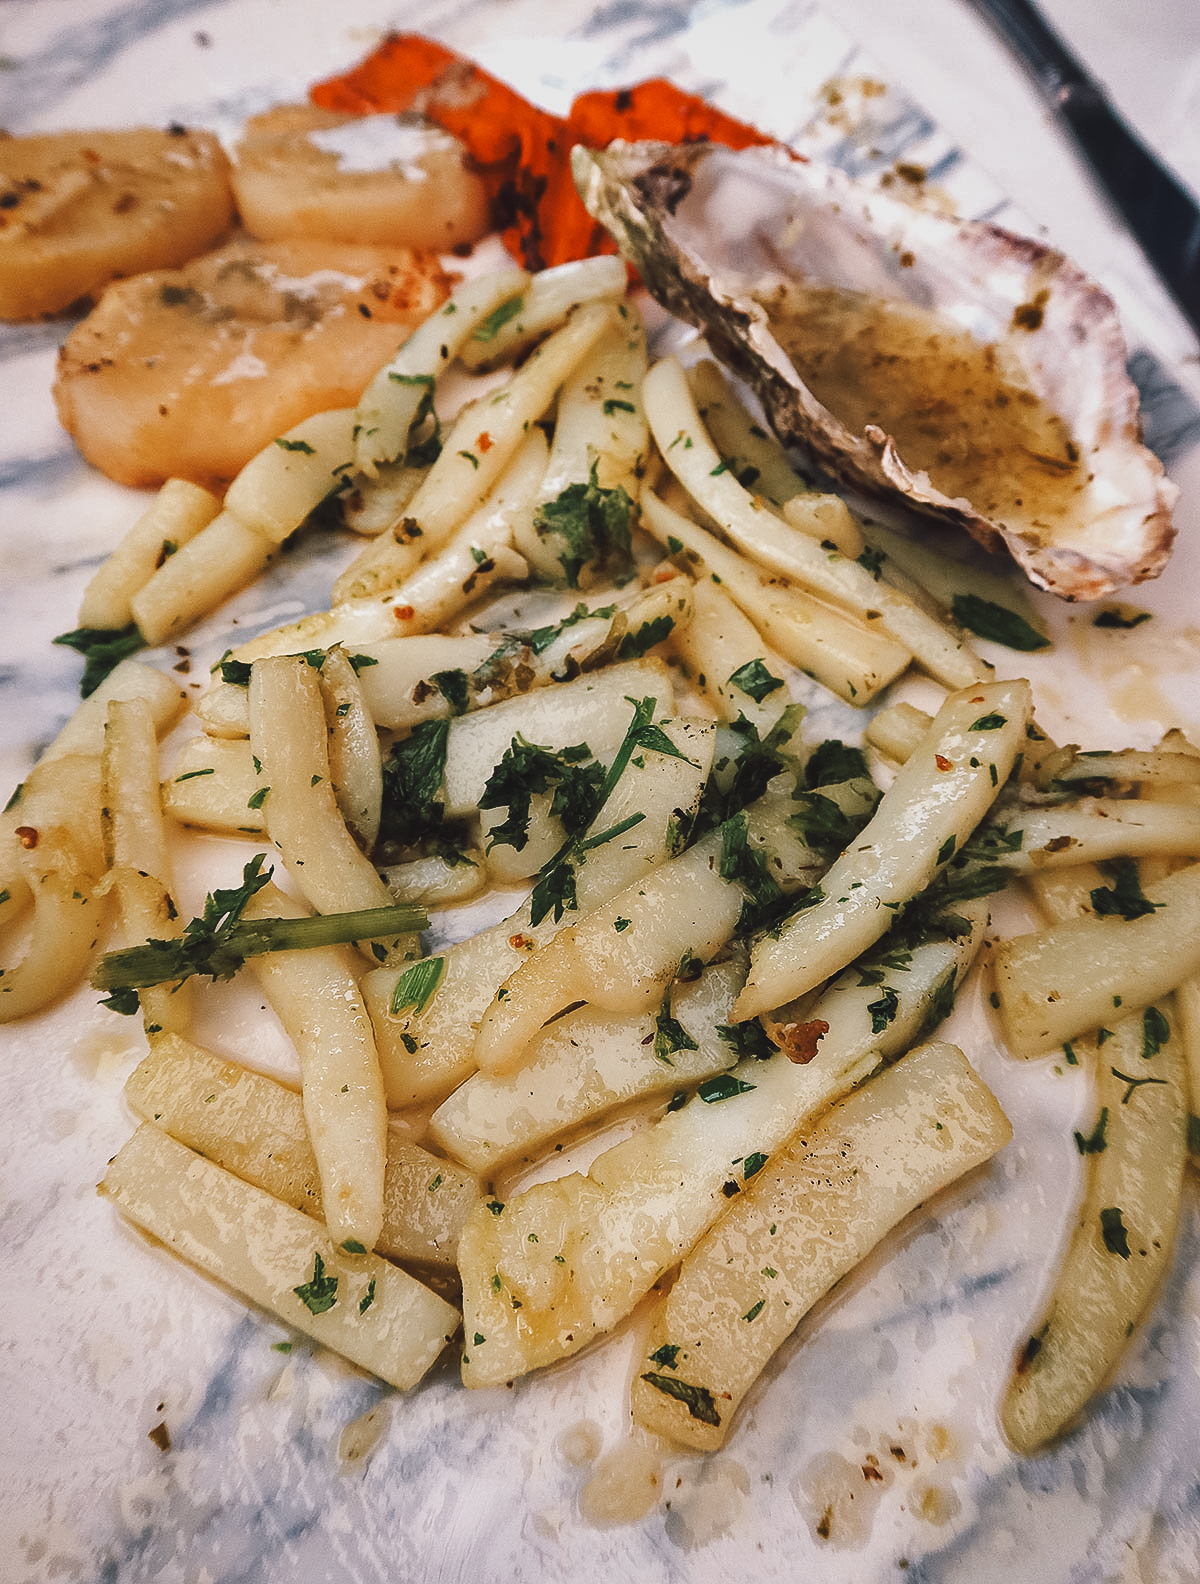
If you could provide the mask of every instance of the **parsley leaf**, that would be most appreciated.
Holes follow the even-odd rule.
[[[1100,611],[1094,619],[1092,624],[1095,628],[1126,630],[1133,629],[1142,623],[1152,619],[1152,613],[1147,611],[1134,611],[1128,614],[1114,606]]]
[[[624,634],[617,648],[616,659],[622,661],[641,658],[653,647],[668,638],[674,629],[675,621],[671,615],[663,614]]]
[[[585,566],[606,567],[612,560],[627,561],[631,555],[632,531],[637,515],[636,505],[623,488],[603,489],[597,483],[598,462],[593,461],[588,482],[569,485],[557,498],[542,505],[535,514],[534,527],[541,536],[559,536],[566,544],[559,557],[568,587],[579,587],[579,574]]]
[[[146,642],[135,622],[121,628],[80,628],[61,634],[51,641],[56,644],[72,648],[85,657],[85,665],[80,684],[81,697],[88,698],[122,660],[146,647]]]
[[[640,700],[628,699],[635,706],[631,723],[604,778],[595,791],[591,808],[586,819],[580,816],[580,830],[595,819],[623,774],[635,752],[646,749],[687,761],[687,757],[653,720],[656,702],[652,696]],[[590,846],[594,846],[618,833],[614,829],[587,840],[575,835],[569,836],[561,849],[543,868],[531,894],[531,925],[535,926],[553,910],[555,921],[561,919],[564,911],[576,909],[574,862]],[[619,828],[628,828],[631,820]]]
[[[446,960],[444,955],[425,959],[409,967],[396,981],[388,1007],[391,1015],[397,1017],[406,1012],[416,1017],[424,1012],[441,984],[446,969]]]
[[[441,822],[444,810],[441,795],[449,733],[449,720],[439,719],[419,723],[406,739],[396,745],[383,765],[382,838],[398,842],[413,842]]]
[[[1112,886],[1093,888],[1088,895],[1096,916],[1114,916],[1129,920],[1149,915],[1159,906],[1145,896],[1139,881],[1136,862],[1131,859],[1116,859],[1099,864],[1101,871],[1113,881]]]
[[[432,673],[430,680],[436,685],[447,701],[454,715],[465,714],[469,704],[470,695],[468,674],[462,669],[448,669]]]
[[[757,703],[761,703],[770,693],[785,685],[783,681],[772,674],[762,659],[755,659],[741,666],[730,675],[728,682],[745,693]]]
[[[1101,1111],[1095,1127],[1091,1134],[1086,1136],[1077,1131],[1074,1132],[1074,1139],[1079,1154],[1084,1156],[1103,1152],[1107,1147],[1106,1133],[1109,1113],[1106,1106]]]
[[[768,1060],[775,1054],[777,1049],[757,1019],[751,1019],[740,1023],[716,1025],[716,1033],[723,1042],[729,1045],[739,1058],[752,1058],[758,1060]]]
[[[1144,1011],[1142,1020],[1143,1036],[1141,1055],[1145,1059],[1150,1059],[1157,1055],[1162,1046],[1171,1040],[1171,1027],[1167,1018],[1156,1006],[1149,1006]]]
[[[494,340],[501,329],[523,311],[525,303],[524,295],[519,295],[501,304],[478,324],[473,333],[473,340],[482,343],[488,343]]]
[[[617,606],[613,605],[592,609],[580,601],[569,615],[556,624],[533,630],[523,636],[535,655],[544,652],[567,630],[582,621],[592,618],[607,618],[616,614]]]
[[[775,922],[787,902],[783,889],[770,873],[765,851],[749,842],[748,816],[743,811],[725,822],[722,828],[722,843],[718,872],[723,880],[737,882],[747,894],[738,922],[738,932],[745,933],[766,927]]]
[[[479,805],[481,809],[508,808],[508,817],[489,832],[489,848],[505,844],[520,852],[528,843],[532,796],[553,792],[550,813],[562,819],[569,834],[579,831],[593,815],[596,793],[605,776],[604,767],[593,758],[588,744],[579,744],[557,751],[532,744],[519,734],[515,736],[486,783]]]
[[[714,1427],[719,1427],[721,1419],[711,1392],[707,1387],[692,1384],[657,1372],[646,1372],[640,1377],[656,1389],[681,1402],[686,1406],[691,1417]]]
[[[670,1014],[670,986],[668,986],[655,1019],[655,1028],[653,1048],[655,1058],[667,1066],[673,1065],[670,1059],[675,1052],[699,1049],[697,1043],[678,1020]]]
[[[896,1018],[899,1007],[898,993],[893,987],[883,986],[879,999],[868,1004],[866,1009],[871,1016],[872,1024],[872,1034],[882,1034]]]
[[[1050,646],[1050,641],[1020,615],[1005,607],[970,593],[954,594],[951,607],[952,616],[957,623],[979,637],[1022,652],[1033,652]]]
[[[717,1075],[706,1080],[698,1086],[697,1093],[700,1099],[708,1104],[720,1102],[744,1093],[752,1092],[756,1086],[745,1082],[728,1073]]]
[[[787,816],[786,824],[797,832],[808,847],[817,852],[832,856],[841,853],[861,831],[869,820],[873,811],[873,804],[869,804],[858,818],[847,814],[836,801],[818,792],[805,792],[796,795],[797,809]]]
[[[1101,1237],[1107,1250],[1127,1260],[1132,1256],[1128,1242],[1128,1230],[1123,1224],[1121,1208],[1111,1207],[1100,1210]]]
[[[232,685],[243,686],[248,686],[251,678],[251,663],[234,659],[225,659],[218,663],[217,669],[223,681]]]
[[[827,739],[814,749],[805,764],[804,783],[808,790],[848,781],[871,781],[865,753],[836,739]]]
[[[292,1289],[295,1294],[314,1316],[328,1311],[335,1304],[339,1277],[326,1275],[322,1256],[318,1251],[314,1257],[314,1272],[311,1280]]]

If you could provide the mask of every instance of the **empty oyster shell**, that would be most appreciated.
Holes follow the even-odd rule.
[[[1034,583],[1070,600],[1100,599],[1162,571],[1174,536],[1169,513],[1178,493],[1140,440],[1137,394],[1125,371],[1126,350],[1112,299],[1061,253],[988,224],[958,220],[853,181],[781,148],[615,143],[606,152],[574,149],[575,182],[589,211],[607,226],[654,296],[670,311],[702,329],[716,354],[755,389],[781,439],[805,447],[820,465],[857,492],[896,501],[964,528],[992,551],[1005,546]]]

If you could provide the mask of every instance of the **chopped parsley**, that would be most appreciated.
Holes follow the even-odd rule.
[[[453,714],[458,715],[466,712],[470,699],[469,677],[464,670],[455,668],[439,671],[432,674],[430,679],[437,687],[447,701]]]
[[[722,879],[739,884],[747,894],[738,923],[738,930],[744,933],[764,927],[775,921],[786,901],[782,888],[770,873],[765,852],[750,842],[747,815],[743,812],[727,820],[722,827],[722,844],[718,871]]]
[[[525,302],[524,296],[519,295],[501,304],[479,323],[473,332],[473,339],[478,342],[487,343],[494,341],[500,330],[523,311]]]
[[[413,842],[441,823],[444,807],[441,796],[449,734],[449,720],[441,719],[420,722],[406,739],[396,745],[383,765],[383,813],[381,834],[386,839],[401,842]]]
[[[754,659],[735,670],[728,679],[729,684],[739,689],[750,697],[757,703],[761,703],[771,693],[784,685],[783,681],[772,674],[762,659]]]
[[[531,925],[535,926],[552,912],[556,921],[561,919],[564,911],[577,908],[574,863],[588,848],[599,845],[635,823],[641,816],[631,816],[630,820],[586,841],[578,835],[569,835],[562,847],[542,869],[531,893]],[[654,722],[655,699],[651,696],[640,700],[628,699],[634,708],[630,725],[605,776],[596,788],[587,818],[580,818],[580,829],[586,828],[602,808],[636,752],[641,748],[684,760],[688,757],[673,744],[661,727]]]
[[[542,536],[559,536],[564,542],[564,548],[559,556],[567,585],[574,588],[579,586],[579,575],[585,566],[605,567],[614,561],[626,562],[631,554],[632,532],[637,514],[637,507],[623,487],[604,489],[598,485],[598,463],[593,461],[588,482],[569,485],[555,500],[547,502],[539,508],[534,520],[535,530]]]
[[[692,1384],[657,1372],[646,1372],[640,1378],[664,1394],[684,1403],[691,1417],[714,1427],[719,1427],[721,1419],[711,1392],[707,1387]]]
[[[1094,913],[1101,917],[1112,916],[1130,920],[1149,915],[1161,904],[1152,903],[1145,895],[1139,881],[1136,862],[1132,859],[1120,858],[1101,863],[1099,868],[1112,882],[1111,886],[1094,888],[1088,893]]]
[[[697,1043],[679,1021],[670,1014],[670,988],[668,984],[655,1020],[653,1051],[655,1058],[667,1066],[673,1065],[671,1058],[676,1052],[699,1049]]]
[[[893,988],[885,986],[881,991],[880,997],[867,1005],[867,1010],[871,1017],[872,1033],[877,1035],[883,1033],[896,1018],[899,1007],[899,999],[897,991]]]
[[[507,844],[520,852],[528,843],[532,796],[552,793],[550,814],[560,819],[569,835],[584,829],[596,807],[596,794],[605,776],[604,767],[594,759],[586,742],[556,751],[533,744],[517,734],[488,779],[478,805],[483,809],[507,808],[507,818],[489,831],[489,848]]]
[[[700,1099],[708,1104],[717,1103],[744,1093],[752,1092],[756,1086],[745,1082],[729,1073],[723,1073],[707,1079],[698,1086],[697,1093]]]
[[[251,677],[251,663],[226,657],[221,660],[214,669],[220,673],[221,680],[232,685],[248,687]]]
[[[641,658],[654,646],[666,640],[674,629],[675,621],[671,615],[663,614],[624,634],[617,648],[616,659],[622,661]]]
[[[1157,1007],[1151,1006],[1145,1009],[1142,1020],[1143,1037],[1141,1054],[1144,1059],[1150,1059],[1157,1055],[1162,1046],[1169,1042],[1171,1037],[1171,1028],[1168,1019]]]
[[[858,815],[846,813],[840,803],[820,792],[809,791],[795,793],[796,809],[787,816],[786,824],[797,833],[808,847],[819,853],[832,856],[843,852],[867,824],[874,810],[874,802],[870,800]]]
[[[777,1051],[758,1019],[751,1019],[740,1023],[716,1025],[716,1033],[723,1042],[729,1045],[739,1058],[770,1059]]]
[[[338,1277],[334,1275],[326,1275],[322,1255],[318,1251],[314,1257],[314,1271],[311,1280],[292,1289],[295,1294],[314,1316],[329,1311],[337,1301]]]
[[[951,613],[956,622],[979,637],[1022,652],[1033,652],[1050,646],[1050,640],[1018,614],[1007,608],[973,594],[966,593],[953,595]]]
[[[535,654],[542,654],[567,630],[585,620],[592,618],[609,618],[616,613],[617,607],[613,605],[592,609],[582,602],[575,606],[571,613],[556,624],[533,630],[525,635],[525,640]]]
[[[1131,1254],[1128,1242],[1128,1232],[1123,1223],[1121,1209],[1117,1207],[1110,1207],[1100,1210],[1101,1235],[1105,1246],[1108,1251],[1128,1260]]]
[[[146,647],[146,642],[135,622],[121,628],[78,628],[53,638],[52,643],[74,649],[86,658],[80,685],[81,698],[88,698],[121,661]]]
[[[1128,613],[1117,607],[1110,607],[1100,611],[1095,617],[1092,624],[1095,628],[1126,630],[1132,629],[1152,618],[1152,613],[1147,611],[1129,611]]]
[[[1084,1135],[1078,1131],[1074,1131],[1074,1139],[1079,1154],[1084,1156],[1103,1152],[1107,1147],[1106,1134],[1109,1114],[1107,1106],[1101,1110],[1095,1127],[1090,1135]]]
[[[287,452],[312,456],[316,454],[316,449],[306,441],[300,440],[290,440],[285,437],[278,437],[273,441],[278,447]]]
[[[405,970],[395,984],[389,1005],[391,1015],[397,1017],[404,1013],[417,1017],[425,1011],[439,988],[445,973],[446,961],[444,955],[424,959]]]
[[[849,746],[837,739],[827,739],[813,750],[805,763],[804,784],[808,790],[848,781],[871,781],[865,754],[861,749]]]

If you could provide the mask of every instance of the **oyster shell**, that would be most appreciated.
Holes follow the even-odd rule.
[[[1140,440],[1137,394],[1125,371],[1126,350],[1112,299],[1061,253],[989,224],[963,221],[867,187],[776,146],[733,151],[709,144],[614,144],[606,151],[574,150],[576,186],[591,213],[609,228],[655,298],[671,312],[702,329],[715,353],[756,390],[779,437],[806,449],[825,470],[863,494],[894,500],[965,529],[992,551],[1006,547],[1034,583],[1070,600],[1100,599],[1162,571],[1174,536],[1169,513],[1178,493]]]

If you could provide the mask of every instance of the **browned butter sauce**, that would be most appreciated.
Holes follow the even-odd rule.
[[[1003,345],[986,345],[936,313],[909,303],[887,301],[835,287],[783,283],[756,294],[769,316],[772,331],[817,399],[855,435],[873,423],[893,437],[899,454],[910,470],[927,472],[935,486],[949,497],[966,497],[979,512],[1041,537],[1052,537],[1055,523],[1067,516],[1089,477],[1065,425],[1006,365]]]

